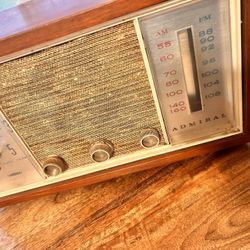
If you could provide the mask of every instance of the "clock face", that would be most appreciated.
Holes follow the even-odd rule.
[[[12,128],[1,112],[0,113],[0,190],[1,196],[6,191],[10,190],[34,183],[40,181],[44,179],[38,171],[38,166],[32,156],[23,143]]]

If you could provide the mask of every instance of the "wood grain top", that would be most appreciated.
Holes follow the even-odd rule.
[[[138,1],[130,0],[72,0],[68,1],[62,0],[34,0],[13,8],[0,12],[0,57],[44,43],[70,34],[85,29],[139,10],[164,1],[165,0],[142,0]]]
[[[15,35],[22,32],[26,32],[27,30],[32,29],[38,26],[45,25],[49,23],[80,12],[84,10],[85,11],[102,6],[113,1],[111,0],[89,0],[85,1],[75,0],[71,1],[59,0],[33,0],[7,10],[0,12],[1,24],[5,24],[0,26],[0,37],[2,38]]]
[[[22,203],[0,209],[0,249],[71,249],[127,249],[131,250],[162,249],[228,249],[250,249],[250,144],[230,149],[173,164],[165,168],[156,169],[135,174],[90,186],[52,195],[32,201]]]

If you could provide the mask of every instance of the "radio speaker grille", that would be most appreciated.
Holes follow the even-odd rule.
[[[141,130],[148,127],[157,129],[161,132],[160,124],[157,115],[135,30],[132,21],[109,28],[105,29],[41,51],[4,63],[0,65],[0,85],[1,89],[0,96],[1,107],[20,135],[39,161],[43,162],[49,155],[54,154],[62,156],[68,163],[70,167],[79,167],[92,162],[88,152],[91,143],[99,139],[108,139],[115,145],[114,157],[140,150],[139,138]]]

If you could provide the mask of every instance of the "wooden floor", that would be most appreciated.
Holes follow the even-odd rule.
[[[211,249],[250,250],[250,145],[247,145],[195,158],[177,163],[164,168],[143,172],[106,182],[50,196],[0,209],[0,250],[17,249],[31,250],[48,249],[129,249],[144,250],[149,249],[164,250],[187,249],[196,250]]]

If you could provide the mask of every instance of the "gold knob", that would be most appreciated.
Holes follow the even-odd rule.
[[[90,154],[92,159],[96,162],[102,162],[107,160],[112,157],[114,151],[114,147],[112,143],[110,141],[106,140],[99,140],[101,141],[97,141],[91,145],[90,150]]]
[[[50,156],[46,160],[43,165],[43,169],[44,173],[48,176],[56,176],[65,171],[68,169],[68,166],[64,159],[58,156],[54,155]]]
[[[140,144],[145,148],[149,148],[158,146],[160,142],[160,136],[159,132],[156,129],[150,128],[142,131],[141,135]]]

